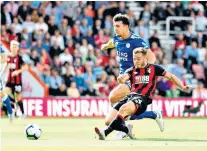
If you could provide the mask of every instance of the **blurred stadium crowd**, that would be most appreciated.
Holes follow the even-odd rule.
[[[158,2],[137,2],[143,9],[138,17],[135,17],[134,12],[127,7],[125,2],[45,2],[32,2],[1,2],[1,39],[9,42],[13,39],[20,41],[20,52],[24,60],[39,76],[48,86],[50,95],[55,96],[67,96],[71,97],[88,96],[108,96],[110,91],[117,86],[116,78],[119,73],[119,66],[115,49],[104,51],[100,51],[100,46],[113,37],[113,24],[112,19],[115,14],[119,13],[128,14],[131,23],[130,30],[138,34],[146,40],[157,57],[157,63],[162,64],[165,69],[175,74],[185,84],[191,84],[191,78],[187,78],[185,74],[192,74],[193,78],[197,79],[197,88],[190,94],[183,93],[179,90],[170,82],[162,78],[158,81],[156,93],[157,96],[169,97],[192,96],[195,98],[207,98],[207,37],[205,31],[207,28],[207,4],[204,2]],[[169,16],[190,16],[194,18],[196,22],[196,32],[192,31],[192,26],[186,21],[179,22],[175,21],[170,21],[170,29],[175,30],[179,28],[182,32],[174,36],[175,44],[171,49],[172,60],[166,59],[167,54],[160,42],[159,38],[159,34],[156,30],[152,33],[149,32],[150,22],[154,24],[165,19]]]

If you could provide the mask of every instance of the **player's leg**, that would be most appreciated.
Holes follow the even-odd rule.
[[[0,91],[0,94],[2,99],[3,105],[4,103],[6,107],[8,112],[9,116],[11,116],[13,112],[12,109],[9,97],[8,98],[8,94],[7,96],[3,91]],[[10,120],[12,120],[11,117]]]
[[[137,120],[145,118],[156,119],[157,117],[157,113],[154,111],[146,111],[140,115],[133,115],[128,119],[131,120]]]
[[[148,118],[156,120],[157,123],[159,127],[161,132],[165,131],[164,130],[164,123],[162,115],[162,111],[161,110],[158,110],[154,111],[146,111],[143,113],[139,115],[133,115],[128,119],[131,120],[139,120],[144,118]]]
[[[14,94],[15,96],[15,100],[16,100],[19,107],[22,113],[22,118],[25,118],[24,106],[22,100],[21,92],[17,91],[16,90]]]
[[[116,116],[118,112],[116,109],[112,108],[111,109],[109,113],[105,118],[105,124],[107,127]]]
[[[130,93],[130,87],[126,84],[119,84],[116,88],[112,90],[109,96],[109,100],[111,104],[117,103],[118,101],[122,99],[127,95]],[[139,116],[133,116],[131,120],[138,120],[143,118],[147,118],[156,119],[157,115],[154,111],[146,111],[146,112]]]
[[[117,103],[118,101],[122,99],[127,95],[130,93],[130,86],[127,84],[119,84],[116,88],[112,90],[109,96],[109,100],[111,104]],[[164,131],[164,122],[162,117],[162,113],[159,109],[158,111],[147,111],[140,115],[134,115],[129,119],[132,120],[139,120],[144,118],[148,118],[156,120],[157,123],[159,127],[161,132]],[[124,136],[125,138],[125,134],[121,135],[123,134],[120,132],[116,135],[119,137],[119,136],[123,138]],[[114,118],[112,117],[110,118],[108,118],[108,122],[106,123],[108,123]]]
[[[99,139],[104,140],[106,136],[110,134],[113,130],[116,130],[124,132],[132,139],[133,139],[133,137],[131,131],[132,128],[131,125],[127,126],[125,126],[122,124],[125,119],[125,117],[129,116],[129,115],[133,114],[136,109],[136,107],[134,103],[130,101],[120,107],[119,111],[114,119],[104,131],[102,131],[97,128],[95,128],[95,132],[99,135]]]
[[[118,112],[122,105],[126,104],[128,99],[126,96],[125,98],[115,104],[114,104],[109,113],[106,117],[105,119],[105,123],[107,126],[112,122],[110,121],[114,121],[113,120],[116,116]],[[125,122],[122,123],[125,125]]]
[[[157,123],[159,127],[161,132],[165,131],[164,130],[164,122],[162,116],[162,112],[161,110],[158,110],[154,111],[145,111],[144,113],[136,114],[132,115],[129,119],[130,120],[139,120],[144,118],[148,118],[156,120]]]
[[[126,96],[125,98],[113,105],[112,109],[111,110],[107,116],[106,116],[105,120],[105,124],[108,126],[116,117],[119,110],[121,106],[127,102],[128,98]],[[120,139],[124,139],[123,138],[127,137],[127,134],[123,132],[119,131],[121,132],[115,133],[117,134],[113,137]],[[126,125],[124,120],[122,124],[123,125],[125,126]]]
[[[12,93],[12,89],[9,85],[8,87],[8,83],[4,89],[5,94],[10,95]]]
[[[128,85],[126,84],[119,84],[116,88],[112,90],[109,96],[109,102],[112,104],[116,103],[120,100],[122,99],[130,93],[130,89]]]
[[[6,89],[7,94],[10,95],[11,95],[11,92],[14,96],[14,102],[12,101],[14,103],[14,107],[16,106],[16,102],[17,103],[22,113],[22,118],[26,117],[25,116],[24,111],[24,106],[23,106],[21,94],[22,90],[22,86],[20,85],[16,85],[8,83]]]
[[[6,106],[8,114],[10,121],[14,120],[13,119],[13,113],[12,108],[9,97],[8,96],[4,91],[3,86],[2,80],[1,82],[0,80],[1,85],[0,83],[0,95],[2,99],[3,104]]]

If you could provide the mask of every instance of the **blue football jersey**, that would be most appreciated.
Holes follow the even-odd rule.
[[[149,47],[145,41],[139,36],[133,33],[132,32],[129,38],[125,39],[124,40],[117,36],[114,36],[113,40],[116,48],[119,61],[120,65],[120,74],[124,74],[125,70],[133,66],[134,66],[133,61],[133,51],[135,48],[142,47],[149,49]]]
[[[4,51],[2,44],[0,42],[0,54],[5,53],[5,49]]]

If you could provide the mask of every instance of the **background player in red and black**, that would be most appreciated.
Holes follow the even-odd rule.
[[[101,130],[97,128],[95,128],[95,132],[99,135],[99,139],[104,140],[106,136],[114,130],[125,132],[129,137],[133,139],[132,130],[132,126],[130,125],[126,126],[122,125],[122,123],[126,118],[127,117],[133,115],[139,115],[146,111],[148,105],[152,103],[152,96],[155,90],[158,76],[163,76],[170,80],[174,83],[184,91],[186,91],[191,87],[187,86],[184,86],[179,80],[176,76],[166,71],[161,66],[153,64],[148,64],[146,55],[148,51],[144,48],[137,48],[133,50],[133,57],[134,67],[132,67],[126,70],[124,74],[119,76],[117,79],[119,83],[124,83],[130,80],[131,86],[132,86],[131,91],[131,92],[125,99],[123,104],[117,108],[115,107],[118,111],[116,118],[113,120],[105,130]]]
[[[22,117],[24,117],[24,110],[21,93],[22,91],[22,80],[21,73],[26,70],[28,68],[26,64],[24,64],[24,62],[22,58],[18,53],[19,47],[19,42],[12,40],[10,44],[10,48],[12,55],[8,57],[9,71],[8,78],[6,86],[6,92],[7,94],[11,94],[11,92],[14,96],[15,101],[16,101],[19,106],[22,113]]]

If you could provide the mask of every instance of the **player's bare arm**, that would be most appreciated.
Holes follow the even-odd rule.
[[[118,83],[123,84],[128,81],[130,77],[129,74],[122,74],[124,75],[119,75],[117,78]]]
[[[175,75],[168,72],[165,72],[167,73],[163,76],[165,77],[171,81],[184,91],[188,91],[190,88],[190,86],[186,85],[188,86],[184,86],[180,81]]]
[[[110,39],[106,44],[102,44],[101,46],[101,50],[106,50],[112,48],[116,47],[115,46],[113,40],[114,39]]]
[[[6,71],[9,66],[9,65],[6,61],[6,65],[4,65],[4,68],[0,71],[0,75],[3,75],[5,71]]]
[[[1,64],[7,62],[7,55],[4,53],[3,52],[0,56],[0,62]]]
[[[153,64],[156,62],[156,57],[154,53],[149,49],[148,48],[147,55],[147,59],[148,63]]]
[[[16,76],[21,73],[27,70],[28,70],[28,65],[24,64],[25,65],[22,65],[21,69],[17,70],[16,69],[13,73],[12,71],[12,76]]]

